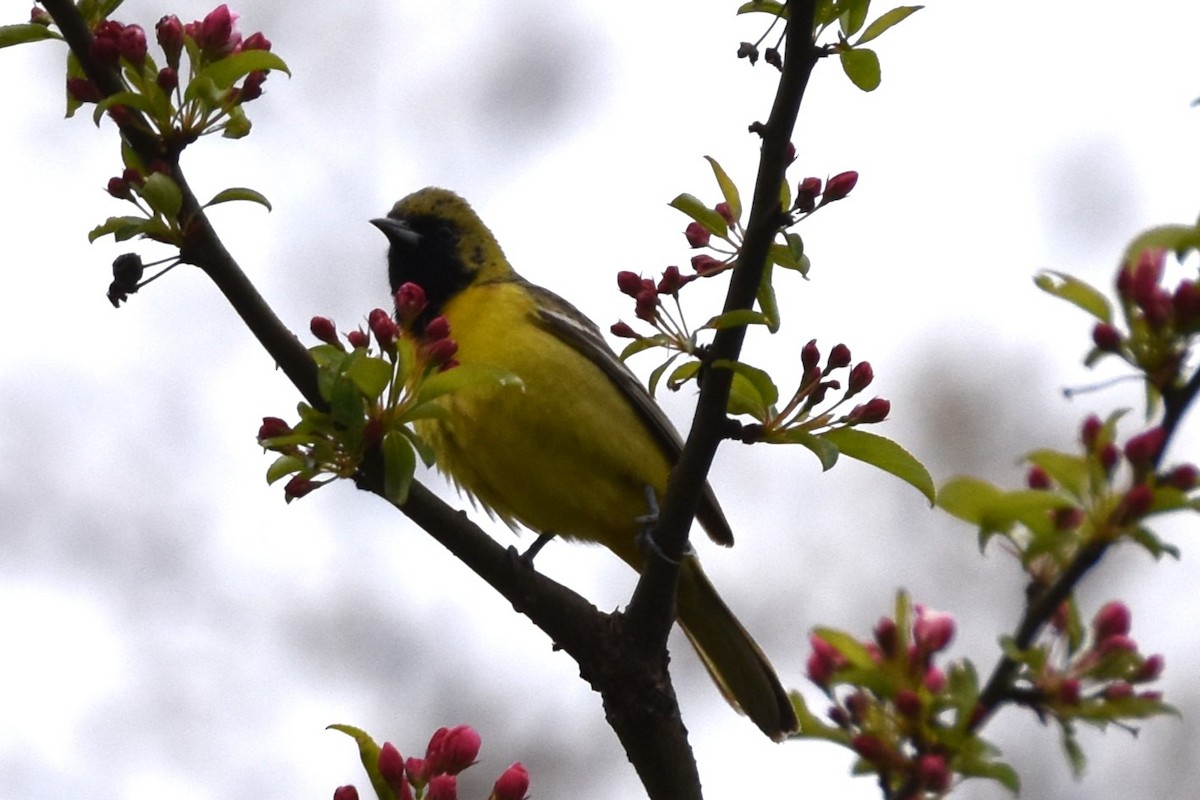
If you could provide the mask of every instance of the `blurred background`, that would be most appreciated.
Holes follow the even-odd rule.
[[[269,461],[253,440],[263,415],[293,417],[298,396],[199,272],[181,267],[115,312],[104,298],[112,259],[131,245],[87,244],[86,231],[123,208],[103,187],[121,168],[112,124],[62,119],[62,46],[42,43],[0,51],[7,99],[0,129],[0,233],[8,298],[0,378],[0,797],[112,800],[325,798],[342,782],[366,783],[350,740],[324,726],[350,722],[417,755],[436,726],[470,722],[483,734],[482,763],[464,775],[462,797],[482,797],[510,761],[526,763],[536,799],[640,797],[640,786],[571,661],[403,516],[345,484],[289,505],[262,478]],[[1063,269],[1106,288],[1123,247],[1140,229],[1197,215],[1200,72],[1194,59],[1200,7],[1187,0],[1147,0],[1131,15],[1079,0],[1002,4],[935,2],[878,41],[884,83],[870,96],[855,90],[832,61],[817,68],[797,129],[793,181],[855,169],[862,174],[854,194],[801,227],[813,265],[809,281],[778,275],[785,316],[780,336],[755,336],[747,354],[786,386],[797,378],[802,343],[845,344],[875,367],[875,390],[892,401],[892,420],[878,429],[924,459],[939,483],[958,473],[1018,485],[1021,454],[1040,446],[1071,448],[1085,414],[1140,403],[1132,382],[1064,400],[1061,390],[1121,374],[1113,364],[1086,371],[1089,319],[1033,288],[1036,269]],[[767,115],[777,73],[734,59],[738,43],[761,35],[762,18],[734,19],[734,3],[490,2],[241,2],[241,32],[264,31],[295,76],[273,75],[249,111],[255,131],[243,141],[206,140],[185,153],[184,167],[202,198],[230,185],[256,187],[276,206],[224,205],[211,214],[227,245],[278,312],[306,340],[309,317],[328,314],[347,330],[387,300],[383,238],[367,222],[411,190],[436,183],[468,196],[525,277],[563,294],[605,327],[633,310],[614,285],[618,269],[652,273],[688,259],[683,217],[665,204],[680,191],[720,199],[703,154],[717,157],[749,196],[758,148],[746,125]],[[900,589],[960,620],[951,655],[993,664],[996,638],[1016,622],[1023,585],[1012,560],[994,547],[980,558],[973,530],[928,507],[911,487],[848,460],[826,475],[806,450],[726,445],[711,476],[740,540],[731,552],[698,545],[713,580],[774,660],[786,686],[803,688],[807,631],[822,623],[866,634]],[[1200,655],[1196,520],[1183,517],[1160,526],[1184,558],[1159,565],[1132,549],[1113,553],[1082,590],[1086,612],[1117,596],[1129,602],[1142,651],[1166,654],[1165,692],[1185,716],[1081,737],[1092,762],[1082,781],[1072,780],[1054,731],[1019,711],[1004,712],[986,731],[1024,777],[1027,797],[1189,798],[1200,775],[1200,692],[1191,678]],[[818,743],[771,744],[725,706],[680,638],[673,664],[708,796],[879,797],[870,779],[849,777],[846,753]],[[634,577],[604,551],[551,544],[537,566],[610,609],[626,600]],[[116,16],[150,29],[162,14],[201,19],[210,2],[129,0]],[[1191,419],[1171,455],[1194,459],[1200,442]],[[680,426],[688,423],[691,395],[663,399]],[[959,796],[1000,799],[1000,787],[974,781]],[[436,475],[427,481],[464,506]],[[476,513],[505,542],[510,532]]]

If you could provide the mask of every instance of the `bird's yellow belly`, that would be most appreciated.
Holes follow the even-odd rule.
[[[465,388],[445,398],[448,419],[424,421],[419,429],[436,451],[440,469],[506,521],[517,521],[537,531],[604,543],[628,561],[638,557],[632,541],[639,529],[636,519],[648,512],[645,488],[651,485],[661,498],[670,466],[639,417],[602,371],[551,332],[530,322],[532,303],[515,285],[470,288],[444,309],[459,347],[458,361],[499,367],[521,379],[522,386],[502,386],[487,382]],[[496,302],[495,292],[516,292],[520,297]]]

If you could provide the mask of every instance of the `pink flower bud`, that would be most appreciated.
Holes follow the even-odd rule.
[[[147,42],[144,29],[137,25],[127,25],[118,33],[118,54],[133,66],[140,69],[145,62],[147,54]]]
[[[168,65],[177,70],[184,42],[184,28],[178,17],[170,14],[161,18],[156,25],[156,32],[157,40],[165,55]]]
[[[441,372],[457,364],[453,359],[458,350],[458,344],[454,339],[444,338],[425,344],[424,349],[425,356],[429,364],[439,367]]]
[[[288,481],[284,488],[285,500],[289,502],[294,499],[302,498],[314,490],[320,485],[310,479],[297,475]]]
[[[820,352],[817,345],[817,339],[812,339],[802,348],[801,357],[803,369],[806,375],[816,369],[820,359]]]
[[[359,800],[359,794],[355,786],[351,785],[343,785],[334,790],[333,800]]]
[[[843,199],[853,190],[859,177],[856,171],[847,171],[834,176],[828,180],[821,203],[823,205]]]
[[[1042,467],[1035,465],[1030,467],[1026,477],[1027,486],[1032,489],[1041,490],[1049,490],[1052,486],[1052,482],[1048,474]]]
[[[420,315],[427,305],[426,295],[422,287],[412,282],[406,282],[400,286],[393,298],[397,316],[407,326]]]
[[[888,617],[881,617],[873,631],[873,637],[880,649],[882,654],[890,658],[895,655],[898,643],[896,622]]]
[[[423,787],[428,782],[430,775],[428,764],[424,758],[410,757],[405,761],[405,771],[408,779],[419,787]]]
[[[1162,449],[1166,438],[1166,433],[1164,428],[1159,425],[1128,439],[1124,451],[1126,457],[1135,470],[1150,468]]]
[[[852,358],[850,350],[845,344],[839,343],[833,347],[829,355],[825,370],[825,375],[834,370],[842,368],[850,364]],[[871,367],[864,362],[856,367],[851,374],[849,384],[852,388],[855,382],[854,373],[865,365],[869,372]],[[857,390],[853,390],[849,393],[853,394]],[[865,385],[859,388],[865,388]]]
[[[132,192],[129,182],[120,177],[113,177],[109,179],[106,189],[108,193],[115,198],[120,199],[132,199]]]
[[[923,786],[929,790],[938,793],[944,792],[950,785],[951,775],[944,756],[936,754],[925,754],[919,758],[917,766],[917,774]]]
[[[828,686],[830,680],[837,671],[846,665],[846,659],[834,646],[814,634],[809,637],[813,651],[807,661],[807,673],[810,680],[815,684],[822,687]]]
[[[457,779],[455,775],[447,774],[440,774],[432,777],[429,782],[425,796],[425,800],[457,800]]]
[[[198,46],[209,56],[224,56],[232,53],[241,44],[241,37],[235,30],[236,15],[230,12],[226,4],[221,4],[201,21],[194,37]]]
[[[890,401],[876,397],[866,403],[854,407],[847,416],[847,423],[852,424],[871,424],[883,421],[890,412]]]
[[[1126,636],[1131,630],[1131,614],[1127,606],[1119,601],[1110,601],[1100,608],[1094,617],[1092,623],[1094,639],[1099,642],[1116,635]]]
[[[1161,676],[1165,665],[1164,658],[1161,654],[1153,654],[1145,659],[1138,668],[1131,680],[1138,683],[1148,682],[1156,680]]]
[[[402,787],[405,783],[405,769],[404,760],[397,748],[391,742],[385,742],[380,749],[377,764],[377,768],[380,776],[394,792],[400,792]]]
[[[114,20],[104,20],[93,31],[94,36],[89,51],[92,58],[101,65],[111,67],[116,66],[120,55],[119,38],[124,27],[122,23]]]
[[[457,774],[474,763],[481,745],[481,736],[469,725],[459,725],[449,729],[441,728],[431,738],[426,754],[426,760],[431,774]]]
[[[692,222],[685,229],[685,236],[690,246],[694,248],[706,247],[709,243],[712,234],[698,222]]]
[[[1200,472],[1195,465],[1189,464],[1182,464],[1172,469],[1167,478],[1169,484],[1173,487],[1182,491],[1189,491],[1194,488],[1200,480]]]
[[[264,417],[256,438],[261,442],[264,440],[270,439],[291,434],[294,430],[283,420],[276,417]]]
[[[326,343],[340,346],[335,324],[331,319],[321,316],[314,316],[310,322],[310,331],[314,337],[321,341]]]
[[[259,98],[263,93],[262,86],[267,78],[267,71],[258,70],[250,72],[245,78],[239,93],[238,98],[239,102],[245,103]]]
[[[1143,517],[1153,507],[1153,491],[1146,484],[1138,484],[1130,489],[1126,494],[1121,506],[1119,520],[1120,524],[1129,524]]]
[[[1074,530],[1080,526],[1085,518],[1085,514],[1083,510],[1077,507],[1056,508],[1052,513],[1052,517],[1054,526],[1057,531],[1069,531]]]
[[[945,648],[953,638],[955,631],[955,622],[953,617],[947,613],[935,611],[920,605],[915,607],[917,612],[913,627],[914,642],[921,651],[927,654],[937,652]]]
[[[175,90],[178,86],[178,74],[176,69],[168,66],[160,70],[155,81],[164,91],[171,92]]]
[[[98,87],[91,80],[81,77],[71,77],[67,79],[67,90],[71,97],[81,103],[96,103],[100,101],[103,96]]]
[[[382,309],[376,308],[371,311],[368,317],[368,324],[381,349],[389,352],[394,346],[399,334],[398,326],[387,312]]]
[[[852,738],[851,745],[855,752],[865,760],[875,762],[882,760],[887,755],[887,748],[879,738],[872,734],[860,734]]]
[[[435,341],[445,339],[450,335],[451,329],[448,320],[443,316],[439,315],[428,322],[424,328],[423,337],[429,341]]]
[[[858,363],[852,368],[848,382],[846,397],[854,396],[870,385],[873,380],[873,370],[869,362],[862,361]]]
[[[733,224],[735,221],[731,208],[728,203],[723,201],[717,204],[714,209],[726,222],[728,224]]]
[[[366,349],[369,345],[369,338],[367,334],[360,329],[356,329],[347,333],[346,338],[352,348],[359,349],[359,348]]]
[[[696,279],[696,275],[682,276],[677,266],[668,266],[664,271],[663,275],[656,287],[657,294],[676,295],[682,287]]]
[[[36,5],[31,7],[30,18],[30,23],[44,26],[48,26],[53,23],[53,19],[47,11]]]
[[[653,323],[657,315],[658,301],[658,296],[656,290],[652,289],[648,290],[643,290],[635,297],[635,316],[644,321]]]
[[[699,254],[691,258],[691,266],[696,273],[701,276],[707,276],[716,274],[727,269],[728,265],[712,256],[705,254]]]
[[[1103,425],[1100,419],[1094,413],[1086,418],[1081,428],[1081,441],[1089,452],[1093,450],[1103,429]]]
[[[1114,326],[1108,323],[1097,323],[1094,327],[1092,333],[1092,338],[1094,343],[1099,350],[1107,352],[1119,352],[1122,344],[1122,337],[1120,331]]]
[[[633,328],[623,321],[619,321],[611,326],[610,331],[613,335],[622,338],[635,339],[639,339],[643,338]]]
[[[813,177],[806,177],[798,186],[794,203],[796,209],[804,213],[811,213],[816,207],[816,198],[821,194],[822,182],[819,178]]]
[[[1111,474],[1117,463],[1120,457],[1120,451],[1114,443],[1108,442],[1100,449],[1099,460],[1104,470],[1107,474]]]
[[[1132,273],[1127,288],[1127,298],[1140,307],[1153,303],[1156,296],[1159,292],[1159,282],[1161,281],[1165,264],[1165,256],[1166,252],[1164,248],[1147,248],[1141,252],[1132,269]]]
[[[1078,705],[1082,699],[1081,684],[1078,679],[1071,678],[1063,681],[1058,688],[1056,695],[1057,701],[1065,705],[1072,706]]]
[[[528,791],[530,781],[528,773],[520,762],[515,762],[504,771],[494,784],[490,800],[524,800]]]
[[[915,691],[905,688],[899,690],[896,694],[894,701],[897,710],[903,715],[910,718],[915,717],[921,712],[921,703],[919,695]]]
[[[1132,653],[1137,651],[1137,642],[1127,635],[1112,635],[1100,640],[1098,651],[1103,657],[1115,653],[1122,653],[1127,652]]]
[[[253,50],[271,51],[271,42],[260,32],[255,32],[245,39],[242,44],[242,51]]]
[[[1105,699],[1110,700],[1120,700],[1132,696],[1133,692],[1132,686],[1128,683],[1119,679],[1110,684],[1105,688],[1104,695]]]
[[[617,275],[617,284],[620,291],[625,295],[636,298],[646,287],[645,282],[639,275],[630,271],[620,271]]]

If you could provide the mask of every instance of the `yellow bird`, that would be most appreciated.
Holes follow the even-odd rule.
[[[486,508],[513,527],[518,522],[538,533],[603,544],[637,571],[645,559],[636,542],[648,510],[647,486],[661,499],[682,444],[679,435],[646,390],[606,344],[598,328],[566,301],[517,275],[493,235],[462,197],[432,186],[400,199],[385,218],[371,220],[389,239],[389,278],[393,292],[408,281],[423,287],[429,303],[418,325],[442,314],[449,323],[459,363],[494,366],[520,378],[521,386],[480,383],[445,396],[446,417],[419,423],[418,431],[435,450],[438,467]],[[679,622],[724,696],[771,738],[778,741],[798,727],[792,704],[764,654],[718,595],[694,555],[688,555],[681,570],[677,604]],[[732,545],[733,535],[711,488],[706,485],[697,516],[710,538],[723,545]]]

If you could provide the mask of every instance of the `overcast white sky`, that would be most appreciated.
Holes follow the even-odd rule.
[[[290,416],[298,398],[204,278],[183,268],[115,312],[104,298],[112,257],[130,247],[86,243],[87,230],[122,207],[102,190],[120,166],[112,126],[61,120],[62,47],[46,43],[0,51],[7,98],[0,128],[0,228],[8,296],[0,370],[0,752],[0,797],[211,800],[328,797],[339,782],[365,783],[349,741],[323,730],[331,722],[355,723],[413,753],[436,726],[469,722],[481,728],[485,747],[462,795],[481,797],[508,762],[526,761],[538,799],[636,797],[638,784],[570,661],[406,520],[350,486],[330,488],[289,507],[262,479],[268,461],[252,440],[262,415]],[[935,2],[879,41],[884,85],[871,96],[853,90],[832,61],[817,70],[798,126],[796,179],[856,169],[863,175],[852,197],[802,228],[814,264],[810,283],[780,275],[786,325],[774,341],[754,341],[749,356],[793,378],[803,341],[843,342],[872,363],[894,420],[881,430],[924,458],[939,481],[962,472],[1018,483],[1017,457],[1036,446],[1068,447],[1085,413],[1138,402],[1130,386],[1064,402],[1058,389],[1118,373],[1082,369],[1089,331],[1085,316],[1036,292],[1029,278],[1038,268],[1064,269],[1106,286],[1122,247],[1141,228],[1197,215],[1200,72],[1194,54],[1200,7],[1186,0],[1126,4],[1047,0],[992,3]],[[733,19],[734,3],[489,2],[281,4],[244,0],[241,30],[264,30],[295,75],[270,77],[265,97],[249,107],[255,132],[243,142],[203,141],[184,156],[199,194],[244,184],[268,194],[276,210],[233,204],[212,214],[226,243],[280,314],[300,332],[317,312],[349,327],[387,298],[382,238],[367,222],[405,193],[433,183],[469,196],[523,275],[566,296],[604,325],[631,312],[614,287],[618,269],[652,272],[687,259],[682,217],[665,203],[682,190],[717,200],[703,154],[715,155],[749,194],[757,143],[744,130],[768,111],[774,72],[734,60],[738,40],[756,38],[760,22]],[[996,636],[1015,620],[1021,589],[1017,571],[997,551],[978,557],[972,531],[926,508],[910,488],[850,463],[823,476],[806,451],[727,447],[712,477],[740,540],[732,553],[701,549],[710,575],[774,659],[786,686],[802,687],[807,630],[822,623],[866,633],[899,588],[961,617],[953,654],[991,664]],[[1084,736],[1094,764],[1083,782],[1071,782],[1052,731],[1013,711],[990,730],[1027,779],[1028,796],[1185,798],[1195,784],[1200,697],[1191,678],[1200,648],[1195,625],[1196,522],[1183,519],[1169,529],[1185,558],[1157,567],[1130,550],[1102,567],[1084,592],[1085,603],[1127,597],[1143,650],[1166,653],[1168,696],[1186,716],[1145,724],[1140,735]],[[708,796],[878,797],[869,780],[848,778],[849,758],[818,744],[771,745],[725,707],[683,645],[674,661]],[[626,599],[633,578],[601,551],[552,544],[537,565],[610,608]],[[118,17],[150,28],[165,12],[198,19],[210,3],[129,0]],[[967,786],[963,798],[1003,797],[989,785]],[[670,398],[669,411],[686,422],[690,397]],[[1188,425],[1177,451],[1196,453],[1195,425]]]

